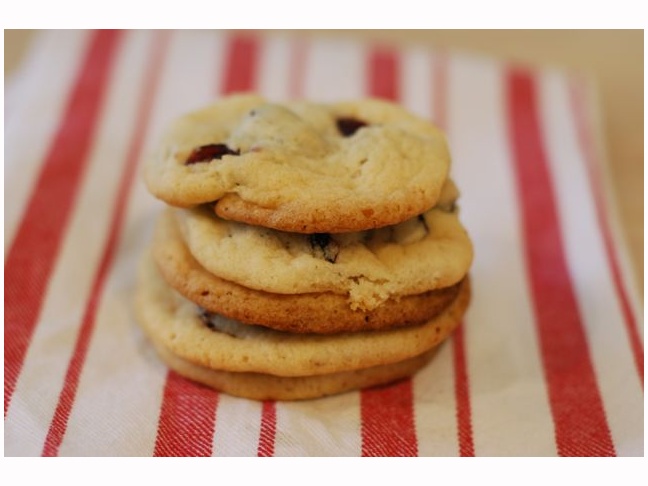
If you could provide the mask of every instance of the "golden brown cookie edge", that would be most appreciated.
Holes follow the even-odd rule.
[[[345,295],[331,293],[277,294],[251,289],[211,274],[195,260],[184,242],[174,217],[167,211],[160,215],[156,225],[152,248],[153,256],[160,272],[167,283],[185,297],[208,311],[220,314],[244,323],[261,325],[277,330],[304,333],[328,333],[378,330],[419,324],[431,319],[443,311],[458,294],[460,284],[419,294],[390,299],[372,311],[352,310]]]

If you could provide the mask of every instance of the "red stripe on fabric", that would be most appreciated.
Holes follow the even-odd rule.
[[[309,43],[307,39],[303,38],[297,38],[293,40],[291,47],[291,59],[289,85],[289,96],[293,99],[299,99],[303,97],[303,95],[306,64],[309,47]]]
[[[432,60],[433,92],[432,90],[433,113],[432,119],[434,123],[444,130],[448,130],[447,99],[447,55],[442,52],[438,52]]]
[[[67,102],[63,116],[34,187],[21,222],[7,256],[5,266],[5,353],[4,357],[5,381],[4,411],[5,417],[42,307],[48,285],[88,161],[88,156],[96,133],[99,116],[109,81],[120,36],[116,31],[99,31],[92,36]]]
[[[360,396],[362,447],[362,456],[418,456],[418,445],[415,427],[412,382],[410,378],[390,386],[377,388],[362,391]],[[369,51],[367,70],[368,74],[367,87],[370,96],[381,97],[397,102],[400,96],[400,60],[395,51],[387,48],[378,47]]]
[[[259,41],[255,36],[241,35],[234,35],[228,39],[226,64],[227,67],[220,91],[224,94],[229,94],[237,92],[254,91],[256,83],[259,53]]]
[[[73,353],[66,374],[62,391],[44,444],[43,456],[55,456],[62,442],[75,398],[80,376],[86,357],[90,341],[95,328],[97,310],[100,304],[108,274],[113,264],[119,239],[121,234],[125,212],[130,196],[134,178],[140,157],[145,133],[147,128],[154,99],[157,93],[162,64],[167,45],[167,35],[161,33],[154,43],[154,50],[143,85],[142,100],[138,110],[133,137],[126,157],[108,233],[99,267],[94,279]]]
[[[554,423],[557,449],[560,456],[615,456],[615,451],[589,352],[587,340],[566,263],[556,205],[539,123],[534,80],[529,72],[513,69],[507,76],[507,98],[513,165],[521,208],[523,238],[541,353]]]
[[[472,425],[471,406],[469,388],[469,383],[465,351],[463,323],[455,331],[452,338],[453,360],[455,375],[455,386],[457,431],[460,457],[475,457]]]
[[[274,448],[276,432],[276,403],[273,401],[265,401],[262,406],[261,425],[258,448],[258,457],[270,457],[274,455]]]
[[[219,400],[202,400],[194,402],[192,410],[181,406],[173,402],[183,399],[183,390],[187,390],[193,385],[196,390],[192,392],[197,394],[202,387],[197,384],[172,379],[173,375],[169,374],[166,382],[162,405],[156,440],[156,449],[165,450],[170,455],[177,446],[171,434],[163,434],[163,430],[194,429],[202,425],[193,421],[205,416],[216,416],[216,409]],[[225,56],[225,63],[222,71],[223,77],[219,80],[220,94],[229,94],[254,89],[257,83],[258,75],[258,65],[259,41],[254,37],[235,34],[227,40]],[[215,422],[204,433],[194,438],[195,443],[199,438],[204,444],[192,444],[195,450],[211,450],[216,424]]]
[[[412,381],[408,379],[392,386],[361,391],[361,404],[362,456],[410,456],[419,454],[414,422]],[[397,101],[400,96],[400,63],[395,51],[389,48],[377,47],[369,52],[368,73],[368,90],[371,96]]]
[[[361,413],[362,457],[401,457],[418,455],[418,447],[413,412],[413,393],[411,380],[407,379],[388,386],[363,390],[361,394]]]
[[[289,83],[289,96],[294,99],[302,98],[303,94],[305,67],[308,49],[308,41],[305,39],[296,39],[291,45],[291,57]],[[260,433],[257,453],[258,457],[272,457],[274,453],[277,423],[276,401],[264,401],[262,407]]]
[[[452,340],[456,408],[457,430],[457,436],[459,447],[459,455],[463,457],[471,457],[475,456],[472,426],[472,417],[467,359],[465,348],[463,322],[453,335]],[[447,93],[448,86],[447,79],[447,67],[448,59],[445,53],[439,52],[433,61],[433,121],[447,132],[448,126]]]
[[[400,62],[396,50],[385,47],[376,47],[371,50],[369,54],[369,91],[371,96],[382,98],[393,101],[397,101],[400,97],[400,81],[399,77],[400,69]]]
[[[216,391],[192,382],[169,370],[165,386],[154,452],[155,457],[206,457],[212,455],[212,441],[216,420],[216,411],[220,395]]]
[[[642,388],[644,384],[644,356],[643,345],[635,315],[631,307],[626,287],[622,276],[618,259],[618,252],[615,247],[609,223],[604,208],[603,186],[601,175],[599,171],[600,163],[593,138],[593,130],[587,115],[584,94],[584,86],[570,83],[570,97],[580,149],[585,157],[590,186],[594,196],[595,208],[597,220],[604,244],[607,258],[616,292],[620,303],[624,319],[624,323],[630,346]]]

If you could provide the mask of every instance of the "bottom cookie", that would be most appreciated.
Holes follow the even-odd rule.
[[[321,375],[298,377],[281,377],[268,374],[247,372],[230,372],[212,369],[194,364],[175,355],[158,342],[153,342],[160,358],[168,367],[186,378],[230,395],[255,400],[279,400],[288,401],[312,399],[391,383],[411,376],[428,363],[436,352],[436,348],[421,355],[388,365],[381,365],[365,369]]]

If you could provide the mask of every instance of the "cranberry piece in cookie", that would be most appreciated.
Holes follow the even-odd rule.
[[[340,132],[343,136],[348,137],[352,136],[357,130],[368,125],[364,121],[349,117],[339,118],[336,121],[337,127]]]
[[[187,165],[204,162],[208,162],[215,159],[220,159],[225,155],[239,155],[241,151],[230,149],[226,144],[210,144],[195,148],[191,153],[185,163]]]

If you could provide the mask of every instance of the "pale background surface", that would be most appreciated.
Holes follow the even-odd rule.
[[[592,75],[598,84],[603,115],[603,129],[608,160],[612,170],[612,181],[620,218],[640,292],[643,297],[643,142],[644,136],[643,113],[644,58],[642,30],[313,30],[292,32],[304,35],[344,36],[359,39],[373,39],[398,43],[415,43],[433,48],[445,48],[490,55],[540,66],[551,66],[581,71]],[[24,55],[34,34],[32,30],[4,30],[5,49],[4,80],[16,69]]]

